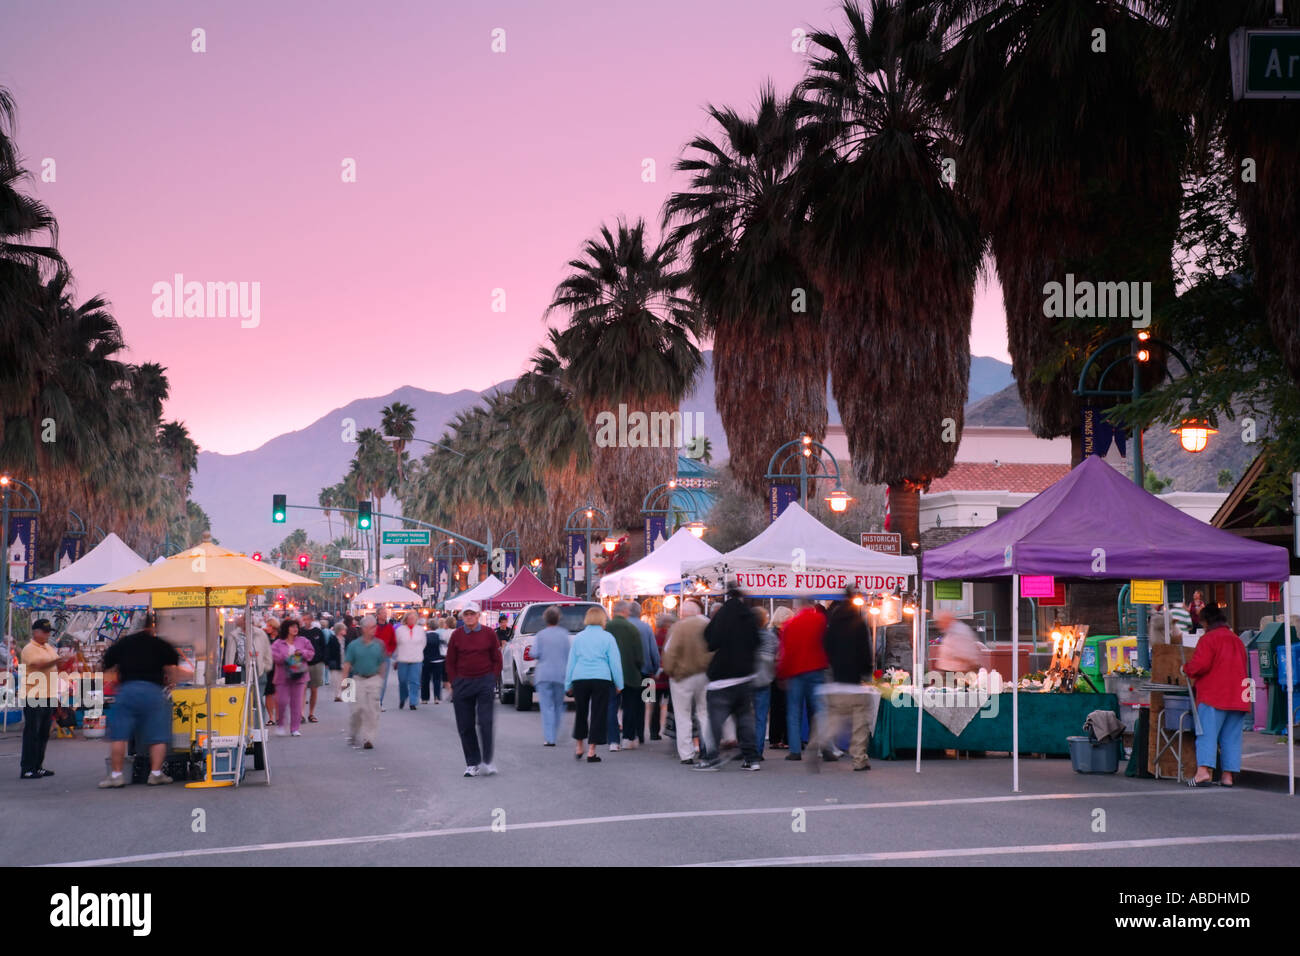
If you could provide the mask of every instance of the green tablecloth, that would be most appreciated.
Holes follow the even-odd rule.
[[[1092,711],[1105,708],[1119,714],[1117,695],[1084,693],[1069,694],[1027,692],[1019,694],[1019,752],[1068,755],[1067,736],[1083,735],[1083,723]],[[1000,695],[996,716],[991,705],[971,720],[960,735],[953,735],[928,712],[924,713],[922,725],[922,750],[1012,751],[1012,695],[1008,692]],[[900,750],[914,755],[916,746],[916,711],[913,706],[896,706],[890,701],[882,700],[869,750],[870,756],[882,759],[898,759]]]

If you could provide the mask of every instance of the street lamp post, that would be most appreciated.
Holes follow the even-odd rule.
[[[651,488],[644,499],[641,511],[647,518],[663,515],[665,523],[665,531],[670,538],[681,525],[675,521],[672,529],[668,529],[668,516],[688,516],[690,520],[687,525],[697,537],[701,537],[705,529],[702,519],[706,509],[701,502],[695,489],[681,487],[676,478]],[[679,495],[684,497],[685,503],[683,507],[676,506],[676,500]],[[646,552],[650,552],[648,541]]]
[[[608,536],[612,530],[606,526],[598,526],[593,523],[596,515],[608,526],[608,518],[606,512],[590,504],[576,509],[567,516],[564,529],[566,561],[567,565],[569,552],[568,539],[571,534],[582,533],[585,541],[584,560],[584,584],[585,598],[590,601],[592,593],[592,580],[591,541],[593,533],[598,532]],[[574,525],[574,519],[581,514],[585,523],[578,525]],[[570,566],[570,581],[574,578]]]
[[[6,672],[12,659],[12,632],[9,602],[10,595],[9,560],[8,550],[9,538],[9,520],[12,515],[28,514],[37,515],[42,509],[39,497],[31,486],[7,475],[0,475],[0,615],[4,615],[0,622],[4,625],[5,639],[5,656],[4,667]],[[18,507],[11,507],[11,500],[15,487],[20,488]]]
[[[468,561],[468,551],[462,543],[448,537],[439,545],[434,554],[435,562],[434,574],[437,574],[437,562],[443,559],[445,553],[450,579],[454,580],[455,574],[455,568],[453,562],[456,556],[456,549],[459,549],[459,555],[462,562]],[[447,594],[440,594],[439,598],[444,601],[451,596],[449,579],[449,590]]]
[[[768,481],[799,478],[801,506],[807,511],[809,483],[820,478],[835,478],[835,488],[826,497],[828,506],[837,513],[843,512],[852,499],[843,488],[838,462],[826,446],[805,434],[798,439],[786,443],[779,447],[770,459],[764,478]],[[797,462],[798,472],[788,470],[791,462]]]
[[[1142,397],[1142,370],[1150,363],[1153,346],[1158,346],[1178,360],[1187,376],[1192,374],[1190,366],[1178,350],[1168,343],[1152,338],[1148,332],[1140,331],[1135,334],[1118,336],[1102,344],[1088,356],[1081,370],[1075,395],[1082,398],[1126,399],[1135,403]],[[1130,431],[1130,441],[1132,448],[1132,480],[1140,488],[1145,488],[1145,466],[1143,452],[1143,430],[1134,426]],[[1145,613],[1138,613],[1136,628],[1138,667],[1150,668],[1150,651]],[[1127,388],[1107,388],[1107,380],[1111,373],[1123,367],[1127,362],[1132,373]],[[1117,355],[1101,371],[1092,387],[1086,385],[1089,373],[1102,355],[1110,352]],[[1203,426],[1205,434],[1200,435],[1198,451],[1203,448],[1208,437],[1209,426],[1207,421]],[[1167,364],[1159,366],[1163,378],[1171,378]],[[1199,424],[1200,419],[1188,419]]]

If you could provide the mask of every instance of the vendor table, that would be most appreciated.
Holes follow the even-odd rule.
[[[1019,752],[1068,755],[1067,737],[1081,735],[1088,714],[1099,709],[1119,712],[1118,698],[1114,694],[1022,692],[1019,696]],[[992,705],[970,721],[960,735],[953,734],[927,711],[922,721],[922,750],[1012,751],[1012,693],[1005,692],[1000,695],[996,716],[991,716]],[[913,755],[916,747],[916,711],[908,695],[899,695],[908,705],[895,705],[893,701],[882,700],[869,750],[869,756],[883,759],[897,759],[901,750]]]

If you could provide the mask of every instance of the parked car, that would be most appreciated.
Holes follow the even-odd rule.
[[[503,652],[503,668],[499,694],[502,703],[514,703],[516,710],[526,711],[532,708],[535,685],[534,678],[537,662],[532,655],[533,637],[546,626],[542,616],[551,603],[536,603],[524,607],[516,616],[513,633]],[[561,616],[559,624],[573,634],[583,629],[585,615],[590,608],[601,606],[593,601],[559,605]]]

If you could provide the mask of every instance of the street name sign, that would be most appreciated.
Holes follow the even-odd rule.
[[[1250,29],[1242,28],[1234,32],[1229,39],[1234,99],[1300,99],[1300,29]]]
[[[326,578],[340,578],[342,572],[331,570],[324,570],[319,573],[319,577],[323,579]]]
[[[402,530],[386,530],[382,532],[381,543],[387,545],[420,546],[429,546],[431,541],[431,532],[427,529],[406,529]]]
[[[351,549],[347,550],[341,550],[339,553],[341,559],[365,560],[367,556],[367,552],[363,549]]]

